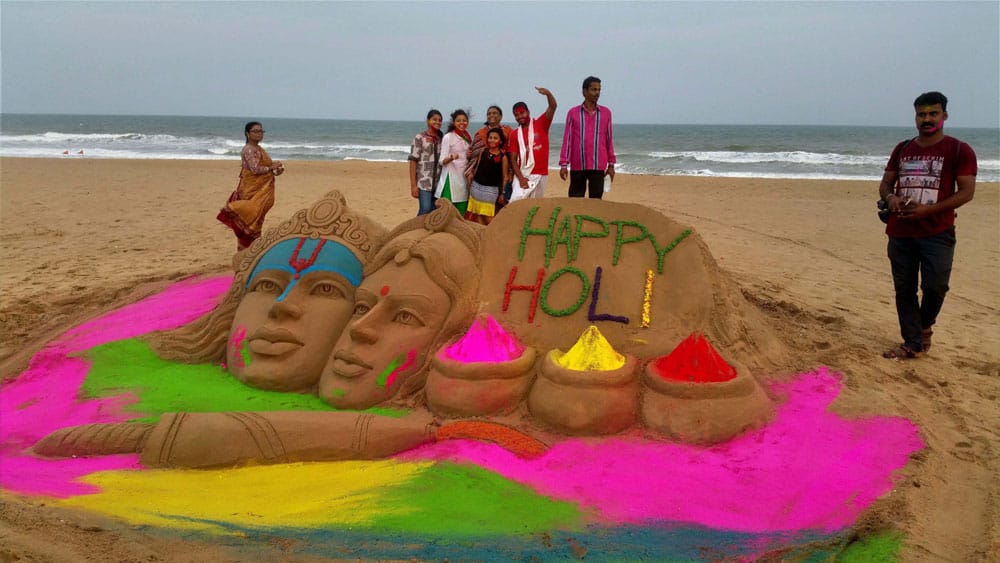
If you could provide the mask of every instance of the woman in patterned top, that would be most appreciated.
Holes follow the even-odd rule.
[[[427,115],[427,129],[416,135],[412,143],[409,158],[409,168],[411,195],[419,200],[418,216],[429,213],[434,210],[435,199],[434,190],[440,176],[441,168],[439,161],[442,134],[440,130],[443,119],[441,112],[432,108]]]

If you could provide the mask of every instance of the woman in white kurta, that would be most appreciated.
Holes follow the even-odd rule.
[[[457,109],[451,115],[451,120],[448,129],[441,142],[440,161],[442,165],[442,174],[435,191],[436,198],[445,198],[452,202],[460,214],[464,216],[468,201],[468,186],[464,173],[467,162],[467,153],[471,143],[471,137],[467,130],[469,121],[468,115],[463,109]]]

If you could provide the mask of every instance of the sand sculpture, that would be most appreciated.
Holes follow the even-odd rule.
[[[409,220],[391,231],[378,249],[366,245],[362,280],[352,295],[352,316],[345,326],[331,321],[329,343],[318,383],[318,396],[337,409],[359,410],[391,404],[409,413],[397,418],[354,412],[186,413],[164,415],[157,424],[90,425],[57,431],[36,444],[36,454],[59,456],[138,452],[149,466],[205,467],[299,460],[370,459],[391,455],[431,441],[452,438],[493,440],[518,453],[544,451],[544,444],[564,437],[632,434],[639,438],[706,444],[719,442],[766,423],[774,408],[752,372],[781,361],[782,346],[718,269],[698,235],[647,207],[579,199],[547,199],[519,202],[508,207],[486,228],[463,221],[447,201],[431,214]],[[237,276],[227,302],[255,286],[256,270],[281,261],[267,258],[272,251],[287,255],[291,237],[268,234],[249,250],[262,258],[237,257]],[[271,296],[295,290],[262,276]],[[295,243],[299,257],[307,246]]]
[[[537,355],[534,348],[524,346],[505,331],[493,317],[487,315],[476,319],[467,332],[448,346],[444,347],[434,356],[425,387],[427,401],[432,411],[445,417],[462,417],[500,415],[510,413],[521,403],[534,378],[534,369]]]
[[[186,363],[223,362],[231,374],[248,385],[262,389],[297,392],[313,392],[326,359],[353,311],[355,289],[361,282],[363,266],[377,249],[385,235],[385,228],[349,210],[343,196],[335,189],[306,209],[301,210],[233,257],[234,280],[222,303],[207,315],[179,329],[151,335],[150,344],[160,357]]]
[[[353,318],[337,342],[332,356],[326,364],[319,383],[319,396],[336,408],[363,409],[382,403],[418,404],[423,402],[422,393],[429,363],[436,350],[448,339],[469,326],[477,309],[475,298],[480,276],[480,244],[482,229],[477,225],[463,221],[451,204],[444,199],[434,212],[405,222],[389,233],[386,242],[371,261],[356,295]]]

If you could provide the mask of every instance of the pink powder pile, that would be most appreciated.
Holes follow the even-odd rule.
[[[501,327],[490,314],[476,319],[464,336],[445,350],[445,357],[464,363],[481,362],[495,363],[508,361],[521,357],[525,351],[525,347]]]

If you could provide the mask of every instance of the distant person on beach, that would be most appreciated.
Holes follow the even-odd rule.
[[[457,109],[450,115],[451,119],[448,129],[441,142],[440,162],[443,167],[442,175],[437,184],[435,196],[439,198],[444,198],[452,202],[460,214],[464,215],[467,207],[468,197],[468,187],[465,172],[468,156],[468,150],[472,142],[471,136],[468,131],[469,118],[467,112],[461,109]]]
[[[513,105],[514,116],[519,126],[510,137],[507,147],[508,155],[511,161],[515,177],[513,192],[511,201],[528,198],[543,198],[547,182],[549,153],[549,130],[557,105],[556,99],[548,89],[536,86],[536,90],[547,98],[548,105],[544,115],[532,120],[527,103],[520,101]]]
[[[259,144],[265,132],[261,123],[253,120],[245,125],[245,133],[246,143],[241,152],[242,164],[238,185],[216,218],[234,231],[238,241],[237,249],[241,250],[247,247],[260,236],[265,216],[275,202],[275,178],[284,172],[283,164],[279,161],[273,161],[264,149]]]
[[[411,190],[412,197],[417,198],[419,203],[418,216],[429,213],[434,210],[435,199],[434,194],[436,186],[441,175],[440,157],[442,136],[441,129],[443,118],[441,112],[435,109],[431,109],[426,116],[427,129],[414,137],[408,159]]]
[[[508,157],[504,151],[505,139],[503,131],[499,126],[488,131],[486,147],[479,155],[475,175],[470,183],[468,207],[464,216],[466,220],[488,225],[495,216],[498,202],[505,202],[503,194],[503,187],[507,184],[509,165]]]
[[[559,164],[560,168],[560,177],[564,182],[569,174],[570,182],[568,193],[569,197],[583,197],[589,190],[589,197],[599,199],[603,198],[605,177],[614,180],[616,159],[613,143],[612,114],[608,108],[597,104],[601,91],[601,81],[598,77],[590,76],[584,79],[582,87],[583,103],[570,109],[567,113]]]
[[[914,102],[917,137],[900,142],[894,149],[886,166],[879,188],[879,195],[887,202],[890,214],[885,231],[888,236],[887,251],[894,283],[896,307],[903,343],[885,352],[882,356],[892,359],[911,359],[920,357],[930,349],[932,330],[948,289],[956,241],[955,226],[956,209],[973,199],[977,172],[976,154],[968,144],[944,134],[943,127],[947,116],[947,98],[939,92],[929,92],[919,95]],[[918,299],[918,278],[923,299]]]
[[[473,138],[473,142],[469,149],[468,162],[466,170],[466,178],[470,183],[474,178],[483,152],[486,148],[488,132],[496,127],[501,129],[503,139],[509,139],[513,129],[509,126],[501,124],[503,115],[500,107],[496,105],[490,105],[486,113],[486,122],[483,127],[478,130]],[[503,185],[503,189],[496,202],[498,211],[508,201],[511,195],[513,172],[508,170],[507,182]],[[500,147],[506,152],[505,144]]]

